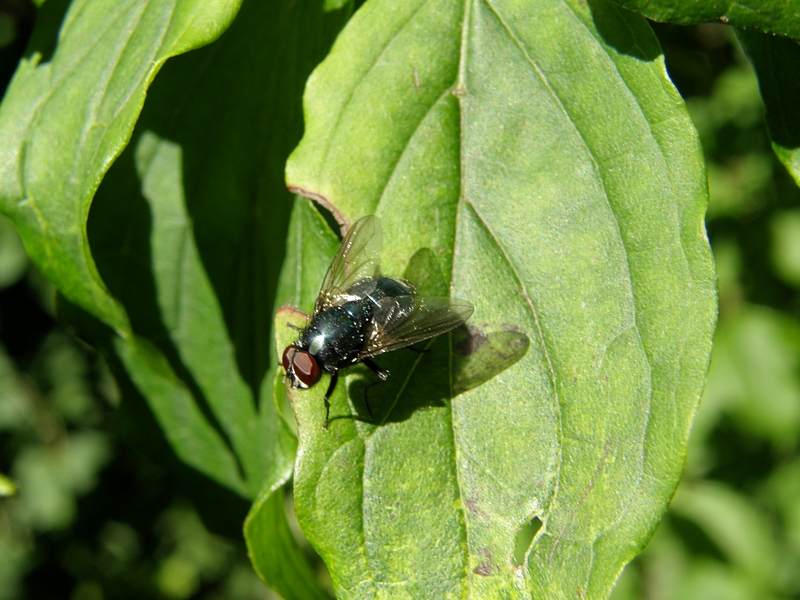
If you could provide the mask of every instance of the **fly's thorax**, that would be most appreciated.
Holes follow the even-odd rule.
[[[297,345],[314,356],[322,368],[329,371],[344,367],[354,363],[364,345],[365,331],[372,315],[371,302],[367,299],[347,301],[342,305],[323,310],[314,315],[306,329],[302,333]]]

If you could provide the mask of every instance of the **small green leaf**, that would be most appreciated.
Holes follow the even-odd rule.
[[[121,336],[111,343],[148,401],[180,458],[238,493],[254,499],[265,482],[284,481],[291,470],[294,440],[276,411],[271,385],[275,368],[270,329],[291,199],[283,183],[283,161],[302,133],[299,104],[305,78],[327,49],[348,11],[324,16],[321,6],[248,3],[225,36],[208,49],[169,61],[153,85],[149,86],[166,58],[215,39],[231,22],[239,3],[141,2],[107,8],[89,1],[67,13],[50,61],[37,66],[38,57],[23,62],[2,106],[0,133],[8,156],[0,180],[7,207],[37,264],[65,296],[115,329]],[[149,95],[131,145],[105,174],[129,139],[147,90]],[[37,44],[46,48],[51,21],[40,26]]]
[[[749,4],[727,0],[685,0],[678,2],[667,0],[609,0],[613,3],[641,14],[654,21],[684,25],[701,24],[716,21],[742,28],[751,28],[766,32],[800,38],[800,21],[798,21],[798,7],[793,1],[775,0],[762,0]]]
[[[800,68],[800,44],[795,40],[780,36],[768,35],[754,31],[739,29],[737,34],[752,63],[758,77],[759,85],[766,110],[765,118],[774,151],[796,182],[800,186],[800,112],[797,108],[796,100],[800,94],[800,82],[796,74]],[[795,16],[794,23],[799,22]],[[793,37],[800,38],[796,33]]]
[[[458,363],[456,332],[433,341],[428,354],[396,352],[378,359],[392,374],[386,384],[368,389],[371,417],[363,399],[369,375],[360,366],[349,370],[332,396],[330,428],[323,430],[326,377],[310,390],[290,390],[298,422],[299,448],[295,471],[295,504],[305,534],[329,566],[337,593],[345,597],[606,597],[623,564],[644,545],[673,493],[684,461],[688,433],[706,372],[716,311],[714,275],[703,220],[708,197],[698,141],[682,101],[667,78],[657,41],[644,20],[601,3],[441,0],[400,3],[369,0],[349,22],[328,58],[309,79],[305,96],[306,134],[286,165],[289,187],[328,206],[342,224],[376,213],[384,226],[383,273],[400,277],[421,249],[429,249],[450,293],[476,305],[468,326],[489,339],[492,355],[504,345],[511,350],[507,363],[480,358],[475,371]],[[520,568],[513,564],[519,534],[536,517],[542,522]],[[278,314],[278,347],[292,342],[295,334],[279,323],[304,324],[304,316],[284,310]]]
[[[241,472],[235,456],[220,434],[209,422],[197,404],[191,392],[181,380],[177,377],[162,353],[145,339],[133,338],[126,341],[116,339],[116,351],[137,387],[148,400],[171,445],[182,460],[223,485],[246,497],[248,486],[242,481]]]

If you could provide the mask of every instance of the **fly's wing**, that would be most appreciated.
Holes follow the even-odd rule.
[[[367,333],[365,345],[360,358],[371,357],[414,344],[449,331],[465,323],[473,313],[474,308],[468,301],[445,297],[430,297],[417,299],[411,310],[403,310],[393,298],[389,297],[382,301],[383,306],[375,312],[370,329]]]
[[[369,277],[377,277],[379,269],[379,263],[381,248],[381,226],[378,218],[371,215],[360,219],[353,224],[344,238],[324,278],[315,307],[315,313],[334,304],[336,297],[342,294],[356,282]]]

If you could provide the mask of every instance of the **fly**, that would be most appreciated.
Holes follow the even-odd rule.
[[[420,297],[409,282],[380,275],[381,227],[378,217],[366,216],[354,223],[343,240],[325,276],[312,316],[296,342],[284,349],[282,364],[292,388],[309,388],[318,382],[323,372],[332,375],[324,399],[326,412],[324,428],[328,427],[330,408],[329,399],[337,386],[339,370],[363,362],[383,383],[390,373],[379,367],[371,358],[439,335],[464,324],[473,312],[473,305],[467,301],[443,297]],[[368,401],[366,406],[371,415]]]

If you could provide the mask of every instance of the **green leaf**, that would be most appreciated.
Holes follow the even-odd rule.
[[[739,27],[754,28],[766,32],[800,38],[800,24],[797,5],[794,1],[772,0],[762,0],[749,4],[726,0],[685,0],[678,2],[667,0],[609,0],[615,4],[639,13],[646,17],[655,21],[686,25],[707,23],[717,21]]]
[[[187,387],[177,376],[162,353],[145,339],[135,337],[127,341],[117,340],[116,351],[139,391],[150,401],[151,408],[174,450],[181,459],[218,482],[243,495],[247,495],[249,486],[242,480],[240,468],[236,458],[219,431],[210,423]]]
[[[273,7],[251,1],[228,34],[213,47],[168,64],[152,87],[131,147],[114,165],[99,190],[87,225],[89,206],[102,175],[128,141],[148,87],[165,58],[212,40],[231,22],[239,4],[177,5],[142,2],[112,9],[87,3],[67,14],[51,62],[37,66],[38,58],[23,62],[3,104],[0,127],[8,139],[3,187],[19,194],[5,196],[9,210],[37,264],[64,295],[116,329],[122,335],[114,344],[133,379],[145,394],[179,457],[234,490],[254,499],[266,480],[283,482],[291,468],[293,445],[272,401],[271,319],[291,199],[283,184],[283,162],[301,134],[299,101],[306,75],[322,57],[347,13],[325,16],[320,6]],[[267,396],[257,400],[264,380]],[[232,88],[229,82],[234,75],[241,84]]]
[[[774,151],[796,182],[800,186],[800,112],[797,108],[796,99],[800,93],[800,82],[795,75],[800,67],[800,46],[797,41],[784,37],[764,34],[743,29],[737,31],[737,35],[753,65],[757,75],[766,111],[765,118]]]
[[[672,510],[677,514],[692,521],[705,532],[731,562],[746,571],[758,584],[768,589],[777,578],[780,553],[774,539],[770,534],[769,524],[764,516],[742,495],[720,483],[705,482],[681,485],[672,504]]]
[[[296,442],[275,401],[273,385],[278,358],[272,344],[272,309],[285,301],[278,282],[292,201],[283,181],[283,163],[302,132],[300,100],[306,76],[321,59],[349,12],[325,15],[317,3],[298,4],[247,2],[228,31],[212,46],[168,62],[151,89],[129,149],[115,163],[97,193],[88,228],[99,271],[111,291],[125,305],[136,333],[153,343],[118,351],[133,380],[148,398],[153,411],[182,460],[250,499],[262,489],[269,490],[254,506],[245,532],[256,568],[267,583],[287,595],[295,584],[288,574],[302,572],[302,558],[283,535],[287,524],[272,526],[286,516],[272,511],[271,497],[290,477]]]
[[[800,366],[800,325],[796,320],[769,308],[745,304],[738,312],[721,321],[717,332],[705,396],[703,402],[703,418],[698,420],[699,431],[708,432],[717,419],[718,412],[723,410],[732,415],[742,430],[767,439],[779,448],[792,448],[797,441],[800,431],[800,378],[797,371]]]
[[[35,54],[21,62],[0,107],[0,209],[13,220],[34,263],[68,299],[85,308],[125,335],[130,330],[124,310],[109,294],[95,267],[86,236],[86,222],[92,198],[105,171],[126,145],[144,101],[146,90],[167,58],[213,41],[228,25],[239,8],[238,0],[216,0],[212,2],[157,0],[143,0],[110,4],[95,0],[73,3],[62,24],[57,48],[48,62],[40,63],[42,56]]]
[[[327,594],[322,590],[294,540],[287,523],[282,488],[267,489],[254,503],[245,523],[245,534],[251,559],[256,570],[268,585],[277,591],[285,600],[316,598],[328,598]]]
[[[707,199],[702,155],[685,107],[667,77],[658,45],[645,20],[598,2],[462,2],[439,0],[400,3],[372,0],[358,10],[306,87],[306,135],[286,166],[289,187],[330,207],[341,224],[376,213],[384,226],[383,271],[399,277],[420,248],[431,248],[452,295],[470,300],[477,308],[468,326],[480,333],[517,331],[531,343],[520,362],[458,396],[451,334],[435,341],[426,355],[398,351],[379,360],[392,372],[387,384],[369,389],[372,418],[363,403],[364,369],[352,368],[333,394],[330,429],[323,431],[325,378],[311,390],[290,392],[298,421],[299,448],[295,471],[295,504],[303,531],[328,565],[339,596],[605,598],[622,566],[645,544],[673,493],[683,464],[688,433],[707,367],[716,310],[714,274],[703,222]],[[517,533],[534,519],[542,522],[521,570],[513,564]],[[287,310],[278,314],[278,347],[295,341],[281,321],[303,325],[303,316]]]

